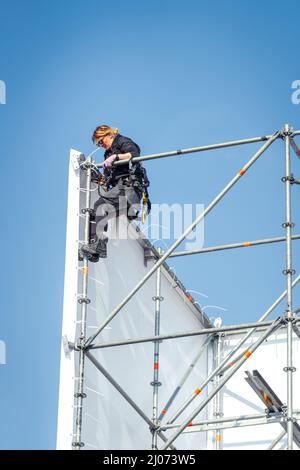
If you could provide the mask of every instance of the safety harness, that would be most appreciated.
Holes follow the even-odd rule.
[[[141,197],[142,207],[141,216],[141,220],[144,225],[146,217],[151,211],[151,202],[149,197],[148,188],[150,184],[147,174],[146,169],[139,163],[131,163],[129,160],[129,174],[116,177],[114,175],[114,171],[106,172],[103,174],[96,170],[92,168],[92,181],[98,184],[98,193],[101,197],[100,191],[100,187],[104,187],[107,191],[116,184],[119,179],[123,179],[123,182],[128,186],[132,186],[140,193]]]
[[[144,225],[146,216],[150,213],[151,209],[151,202],[149,197],[148,188],[150,184],[147,174],[146,169],[140,164],[129,164],[129,178],[132,182],[132,186],[138,189],[141,194],[142,206],[141,220]]]

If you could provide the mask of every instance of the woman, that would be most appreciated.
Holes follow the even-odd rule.
[[[142,174],[142,168],[140,163],[133,164],[130,169],[128,160],[140,156],[140,149],[138,145],[129,138],[121,135],[117,129],[107,125],[101,125],[96,128],[93,134],[92,139],[96,145],[105,149],[103,166],[105,178],[109,181],[108,188],[103,185],[99,187],[100,198],[95,202],[90,221],[90,243],[81,247],[80,254],[80,260],[85,255],[91,262],[97,262],[100,257],[104,259],[107,255],[107,244],[108,238],[106,234],[108,219],[117,215],[128,212],[128,216],[133,219],[137,216],[139,210],[142,193],[142,182],[137,175]],[[123,165],[113,166],[116,161],[128,161],[128,163]]]

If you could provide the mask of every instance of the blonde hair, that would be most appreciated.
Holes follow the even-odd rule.
[[[101,125],[96,128],[92,136],[92,140],[95,144],[96,143],[102,138],[108,135],[117,135],[119,132],[120,131],[116,128],[112,128],[111,126],[105,125]]]

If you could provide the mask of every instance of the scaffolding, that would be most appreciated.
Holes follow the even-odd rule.
[[[177,438],[187,429],[193,427],[201,432],[210,430],[214,431],[215,450],[222,450],[222,430],[229,427],[284,422],[284,430],[269,447],[270,451],[287,433],[287,449],[293,450],[295,424],[300,415],[293,405],[293,375],[294,371],[292,335],[294,331],[299,336],[297,309],[293,307],[293,287],[300,282],[300,275],[293,280],[295,273],[292,262],[292,241],[300,238],[299,234],[292,234],[293,226],[291,204],[291,189],[294,184],[300,184],[299,180],[295,179],[291,171],[291,148],[299,159],[300,152],[294,139],[300,132],[293,130],[287,123],[282,130],[270,135],[144,156],[132,159],[133,162],[144,161],[262,142],[262,146],[237,173],[225,187],[171,246],[164,252],[151,248],[156,262],[129,293],[97,328],[95,333],[88,337],[86,328],[87,314],[90,301],[88,294],[88,260],[85,256],[81,268],[83,276],[78,302],[81,306],[80,333],[74,342],[68,341],[67,348],[75,355],[79,372],[76,384],[75,405],[76,414],[74,435],[72,445],[74,449],[79,450],[84,446],[82,439],[82,418],[84,403],[86,396],[84,387],[86,358],[94,365],[133,408],[149,427],[152,438],[152,450],[159,450],[158,437],[164,442],[160,450],[175,449],[174,444]],[[163,298],[161,294],[161,268],[168,258],[194,255],[204,253],[282,242],[286,244],[286,259],[283,273],[286,277],[286,289],[264,313],[257,322],[240,325],[209,327],[194,331],[179,332],[167,335],[160,334],[160,309]],[[285,173],[282,180],[285,185],[285,220],[283,224],[285,236],[210,247],[196,250],[174,251],[182,242],[246,173],[246,172],[278,138],[284,141]],[[220,391],[229,380],[264,342],[272,334],[280,329],[286,331],[286,378],[287,402],[286,407],[278,407],[272,414],[262,415],[237,416],[224,418]],[[148,417],[142,410],[95,357],[92,351],[104,348],[110,348],[147,342],[153,342],[153,389],[152,418]],[[119,341],[98,343],[96,339],[130,300],[155,273],[156,275],[156,290],[153,297],[155,318],[154,335]],[[207,337],[160,413],[158,408],[160,343],[172,339],[205,335]],[[163,421],[171,406],[205,349],[213,343],[215,350],[215,361],[214,368],[186,401],[174,413],[165,425]],[[91,176],[93,167],[102,167],[89,156],[78,163],[86,178],[84,218],[85,218],[84,243],[88,243],[91,207]],[[224,358],[222,353],[224,334],[245,332],[245,334]],[[211,382],[213,387],[199,405],[194,407],[190,415],[178,423],[178,419]],[[195,421],[200,412],[213,400],[214,420]],[[266,320],[275,309],[286,298],[286,310],[280,317],[273,321]],[[233,359],[232,358],[255,332],[258,336],[254,342]],[[174,433],[168,438],[165,434],[166,429],[174,429]],[[127,162],[119,161],[115,165],[121,165]]]

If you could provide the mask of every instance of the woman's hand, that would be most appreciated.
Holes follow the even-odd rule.
[[[103,162],[103,167],[106,169],[111,169],[115,160],[116,160],[117,156],[118,155],[114,154],[110,156]]]

